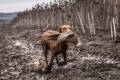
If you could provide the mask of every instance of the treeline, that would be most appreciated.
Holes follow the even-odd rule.
[[[18,18],[17,16],[12,22],[13,22],[13,27],[16,28],[24,27],[29,28],[39,28],[44,30],[52,28],[52,29],[56,29],[59,26],[63,24],[68,24],[72,25],[77,32],[81,32],[86,33],[88,30],[91,34],[95,35],[97,29],[106,29],[110,31],[111,32],[111,36],[116,36],[116,31],[118,27],[119,29],[120,17],[120,0],[54,0],[56,1],[46,4],[41,4],[43,5],[36,4],[31,10],[27,10],[18,14]]]

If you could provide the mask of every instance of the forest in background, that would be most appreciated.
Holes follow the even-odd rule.
[[[49,29],[58,29],[58,27],[64,24],[68,24],[74,27],[74,30],[79,33],[84,33],[88,32],[93,35],[95,35],[97,30],[107,30],[110,35],[111,33],[111,38],[112,36],[115,40],[118,33],[120,20],[119,21],[120,17],[119,15],[120,13],[119,7],[120,9],[120,0],[56,0],[53,2],[51,2],[47,4],[43,4],[41,5],[37,4],[30,10],[25,10],[24,12],[20,12],[16,18],[12,21],[12,26],[13,28],[17,28],[17,30],[21,30],[33,28],[38,28],[42,30],[43,31]]]

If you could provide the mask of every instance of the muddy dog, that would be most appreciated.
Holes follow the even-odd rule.
[[[76,35],[72,30],[71,26],[67,25],[64,25],[60,27],[59,30],[60,31],[56,31],[50,30],[44,32],[41,37],[41,44],[43,49],[43,53],[45,57],[46,65],[47,65],[44,72],[47,73],[51,72],[51,69],[53,62],[54,59],[55,57],[58,64],[59,65],[63,65],[67,64],[66,52],[68,48],[68,43],[72,43],[77,46],[77,47],[81,45],[81,43],[79,38],[80,37]],[[63,56],[64,62],[60,63],[59,62],[57,58],[58,53],[59,54],[62,54]],[[48,57],[47,57],[49,50],[50,52],[50,58],[48,62]]]

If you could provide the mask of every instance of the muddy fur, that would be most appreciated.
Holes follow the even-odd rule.
[[[45,57],[46,64],[45,73],[47,73],[51,72],[51,68],[53,63],[53,61],[56,57],[56,61],[59,67],[60,66],[67,64],[67,58],[66,60],[67,55],[66,57],[66,52],[68,48],[68,42],[70,42],[74,44],[75,45],[80,45],[77,43],[81,42],[77,39],[79,39],[77,35],[76,37],[76,34],[72,32],[72,27],[68,25],[64,25],[60,27],[59,30],[60,31],[57,31],[49,30],[43,33],[41,39],[41,44],[43,49],[43,53]],[[64,61],[63,62],[59,62],[59,59],[58,61],[57,56],[58,54],[62,54],[63,56]],[[50,57],[48,61],[48,52],[49,54],[50,52],[50,56],[49,57]]]
[[[46,74],[47,73],[51,71],[51,68],[53,63],[53,59],[56,58],[56,60],[59,66],[63,64],[63,65],[67,64],[66,57],[66,51],[68,47],[67,42],[65,41],[61,41],[51,40],[47,39],[50,37],[48,36],[54,35],[60,33],[56,31],[49,30],[49,31],[44,32],[41,38],[41,43],[43,50],[44,55],[45,57],[46,65],[47,65],[45,69]],[[57,58],[58,53],[59,54],[62,53],[63,54],[64,62],[60,64]],[[50,55],[50,60],[48,61],[47,57],[49,50],[51,52]]]
[[[59,27],[59,31],[57,31],[49,30],[43,33],[41,39],[41,43],[43,50],[44,55],[45,57],[46,65],[47,65],[45,69],[46,74],[47,73],[51,72],[52,62],[53,64],[53,59],[56,58],[56,61],[59,67],[60,66],[67,64],[66,56],[67,58],[66,53],[68,46],[66,41],[61,41],[53,40],[49,40],[48,38],[53,35],[58,35],[62,33],[68,32],[72,32],[71,26],[67,25],[61,25],[63,26]],[[57,58],[57,55],[61,53],[63,56],[64,62],[61,62],[61,64]],[[50,51],[51,52],[50,59],[48,62],[47,55],[48,55],[48,51]]]

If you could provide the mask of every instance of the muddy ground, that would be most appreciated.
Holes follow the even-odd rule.
[[[42,69],[44,66],[44,57],[43,57],[41,48],[34,45],[35,43],[35,38],[37,32],[37,35],[39,31],[26,31],[27,32],[12,35],[6,34],[1,34],[0,49],[0,80],[120,80],[120,45],[118,42],[117,44],[113,42],[109,39],[108,38],[109,35],[104,35],[103,37],[99,36],[81,36],[81,40],[84,42],[82,43],[92,41],[102,42],[102,45],[98,45],[86,46],[85,45],[80,48],[76,49],[72,47],[68,50],[68,64],[64,66],[60,67],[58,67],[55,61],[52,69],[52,72],[46,75],[39,72],[38,73],[38,69]],[[60,59],[62,58],[60,57],[59,57]]]

